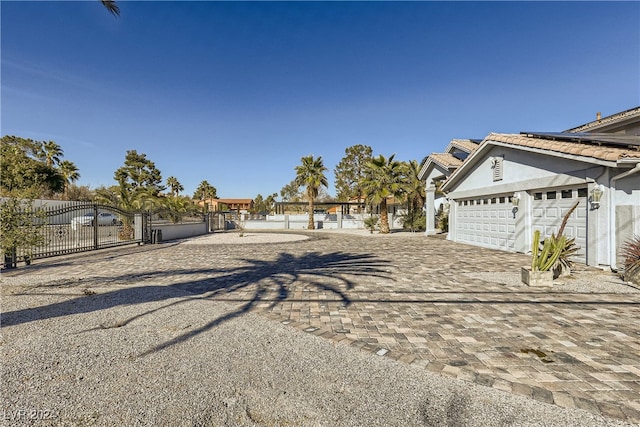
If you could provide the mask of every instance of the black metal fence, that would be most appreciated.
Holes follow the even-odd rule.
[[[87,251],[111,247],[145,242],[149,240],[147,222],[149,215],[141,212],[129,212],[116,207],[92,203],[72,203],[61,206],[32,208],[32,212],[27,212],[22,217],[33,218],[28,222],[16,227],[29,228],[29,233],[36,233],[38,243],[30,246],[18,245],[14,248],[6,249],[3,258],[3,267],[8,268],[15,267],[18,262],[24,262],[28,264],[35,259]]]

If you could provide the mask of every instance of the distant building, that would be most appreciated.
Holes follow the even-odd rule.
[[[207,199],[198,201],[198,205],[202,207],[206,205],[209,211],[220,211],[224,210],[233,211],[239,211],[242,213],[246,213],[253,209],[254,203],[253,199],[244,199],[218,198],[216,199]]]

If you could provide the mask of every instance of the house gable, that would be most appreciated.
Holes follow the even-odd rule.
[[[503,172],[504,176],[503,185],[511,181],[513,176],[518,177],[517,181],[542,178],[556,175],[565,171],[579,171],[600,166],[616,167],[621,162],[629,162],[629,166],[636,162],[640,162],[640,151],[633,148],[617,146],[609,146],[597,141],[582,142],[548,139],[536,136],[513,134],[501,134],[491,133],[483,142],[480,147],[449,177],[442,189],[447,192],[454,191],[473,185],[479,188],[494,184],[491,174],[474,173],[475,169],[491,169],[491,157],[504,157]],[[576,173],[577,177],[584,174]]]
[[[443,190],[448,193],[450,198],[458,199],[490,194],[506,194],[521,190],[528,190],[549,187],[569,186],[585,183],[586,178],[604,170],[603,167],[575,160],[558,157],[550,157],[543,154],[527,152],[509,147],[488,145],[475,160],[474,168],[468,168],[464,174],[459,175],[456,183],[445,182]],[[495,164],[498,159],[502,164],[502,179],[498,181],[494,180]]]

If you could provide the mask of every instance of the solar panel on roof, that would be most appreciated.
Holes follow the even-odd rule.
[[[519,134],[530,137],[540,138],[570,142],[593,143],[601,145],[603,144],[621,147],[640,149],[640,136],[623,134],[589,133],[574,133],[552,132],[522,132]]]

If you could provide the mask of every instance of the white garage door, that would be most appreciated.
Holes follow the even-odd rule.
[[[532,204],[532,224],[534,230],[540,230],[542,237],[549,236],[553,233],[557,234],[565,214],[575,203],[579,201],[579,205],[571,215],[565,227],[564,234],[569,238],[575,237],[577,246],[581,248],[574,260],[585,263],[586,259],[587,237],[587,211],[588,207],[587,198],[587,187],[582,188],[573,188],[550,190],[540,190],[532,192],[533,199]]]
[[[458,201],[456,212],[456,241],[489,248],[515,252],[515,221],[512,211],[511,197],[506,195],[498,195],[480,199],[471,199]]]

